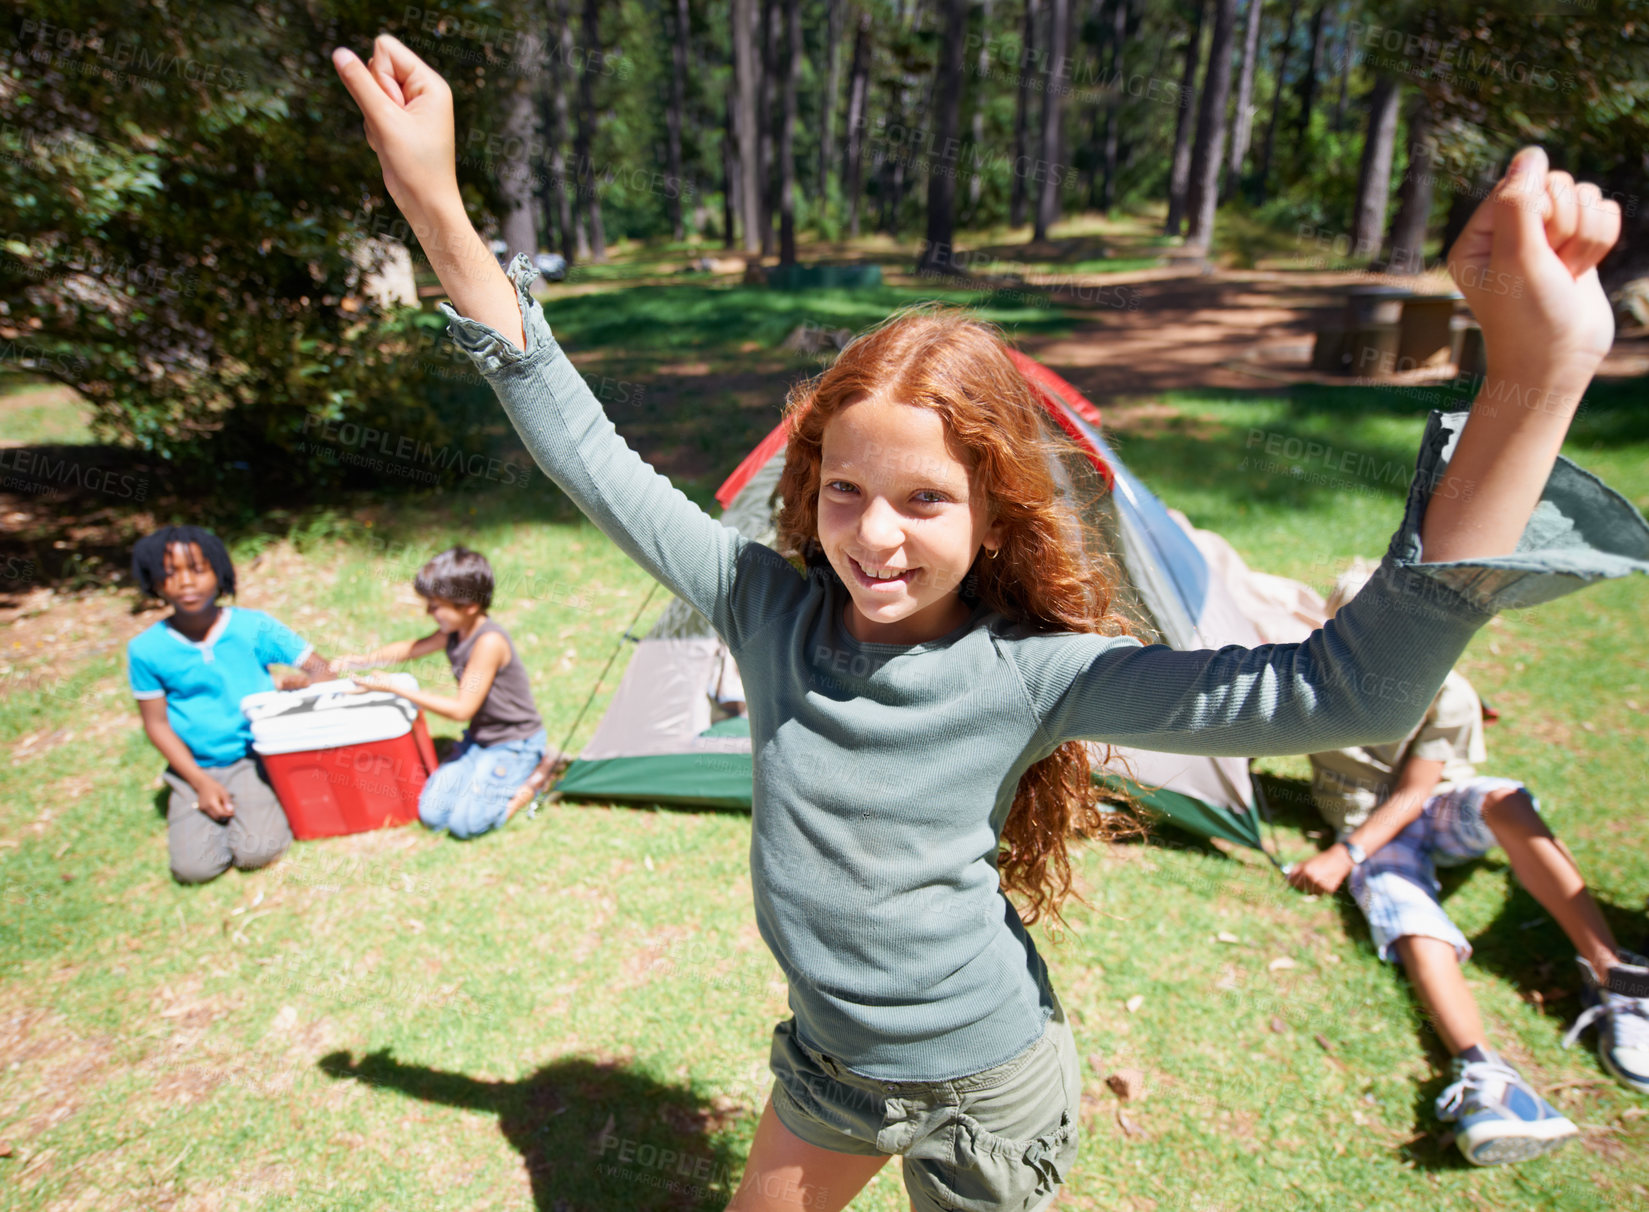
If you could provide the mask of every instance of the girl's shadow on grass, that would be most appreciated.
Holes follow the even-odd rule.
[[[386,1048],[354,1059],[350,1052],[334,1052],[320,1059],[317,1066],[330,1077],[389,1088],[420,1100],[496,1114],[502,1133],[526,1163],[537,1208],[721,1209],[731,1197],[743,1160],[718,1139],[728,1119],[687,1088],[663,1085],[620,1064],[575,1057],[557,1061],[518,1081],[488,1081],[395,1060]],[[471,1194],[452,1189],[450,1198],[461,1201]]]

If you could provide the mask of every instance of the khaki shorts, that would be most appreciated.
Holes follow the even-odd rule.
[[[1069,1173],[1078,1154],[1081,1080],[1074,1038],[1056,996],[1054,1012],[1042,1037],[1018,1055],[983,1072],[940,1082],[887,1082],[859,1075],[802,1041],[793,1017],[775,1026],[770,1059],[774,1075],[773,1108],[783,1125],[803,1141],[823,1149],[859,1155],[901,1154],[905,1184],[916,1212],[1007,1210],[1026,1212],[1046,1208]]]

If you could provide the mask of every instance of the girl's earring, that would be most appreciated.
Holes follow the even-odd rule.
[[[993,559],[998,558],[1000,551],[1000,547],[988,549],[988,558]]]

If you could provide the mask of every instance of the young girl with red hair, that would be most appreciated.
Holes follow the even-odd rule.
[[[1211,754],[1298,753],[1401,736],[1417,721],[1471,636],[1499,608],[1548,600],[1595,578],[1648,568],[1649,530],[1630,505],[1556,454],[1581,393],[1612,339],[1612,317],[1593,268],[1618,235],[1619,208],[1547,169],[1540,149],[1525,149],[1454,249],[1450,262],[1482,324],[1493,372],[1484,395],[1498,405],[1430,420],[1403,521],[1375,578],[1330,624],[1300,644],[1185,652],[1133,639],[1112,606],[1108,570],[1067,499],[1030,390],[991,328],[943,309],[904,312],[851,343],[829,370],[792,392],[778,552],[712,520],[628,448],[555,340],[528,286],[535,274],[524,254],[504,274],[466,217],[456,185],[451,94],[442,78],[391,36],[380,35],[370,67],[340,48],[333,62],[361,110],[389,192],[413,226],[453,302],[441,307],[539,464],[611,539],[711,623],[736,658],[745,686],[754,760],[752,887],[758,928],[788,979],[793,1017],[775,1027],[770,1056],[776,1080],[731,1208],[839,1210],[897,1153],[913,1208],[1028,1209],[1047,1206],[1076,1158],[1081,1080],[1072,1034],[1025,923],[1058,910],[1071,885],[1067,836],[1105,833],[1082,741]],[[1528,285],[1515,296],[1478,288],[1509,273]]]

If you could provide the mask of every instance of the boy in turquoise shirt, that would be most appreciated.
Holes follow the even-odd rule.
[[[128,642],[128,677],[149,739],[169,762],[163,776],[172,788],[167,819],[171,871],[181,883],[199,883],[215,878],[232,864],[247,870],[278,860],[293,840],[286,817],[251,748],[250,724],[238,707],[245,695],[278,687],[266,667],[272,664],[294,665],[305,672],[282,675],[280,690],[306,685],[309,674],[329,675],[330,665],[288,627],[261,611],[217,605],[218,595],[235,593],[235,571],[223,544],[213,533],[194,526],[164,526],[135,545],[131,570],[141,592],[163,598],[174,611]]]

